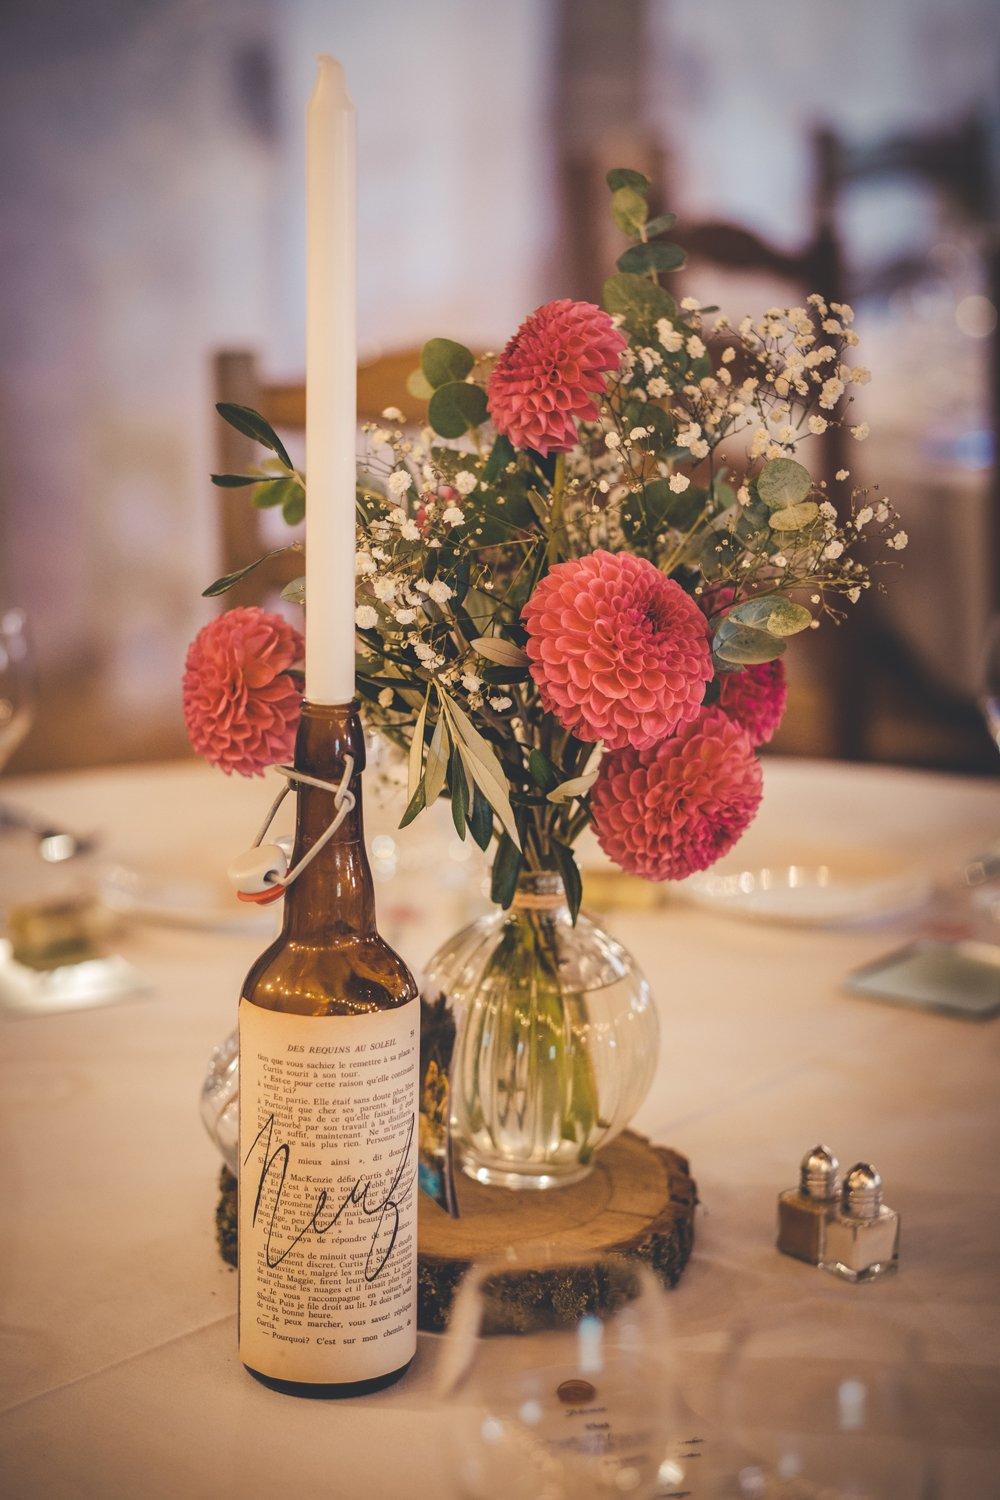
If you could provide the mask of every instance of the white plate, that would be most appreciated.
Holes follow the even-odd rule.
[[[759,860],[740,859],[738,849],[721,864],[684,881],[678,891],[696,905],[751,919],[816,926],[834,926],[881,922],[921,909],[931,897],[933,883],[929,871],[905,867],[893,854],[844,847],[819,853],[809,851]]]

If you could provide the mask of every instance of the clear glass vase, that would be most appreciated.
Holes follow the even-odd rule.
[[[658,1019],[647,982],[628,952],[582,912],[573,925],[560,876],[551,872],[522,873],[511,909],[484,916],[461,931],[439,949],[426,969],[425,999],[446,996],[455,1011],[458,1030],[452,1073],[452,1123],[459,1159],[465,1171],[481,1182],[515,1188],[541,1189],[577,1182],[592,1169],[594,1153],[624,1129],[646,1097],[656,1067],[659,1039]]]

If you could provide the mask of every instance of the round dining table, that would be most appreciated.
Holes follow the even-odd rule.
[[[218,1500],[279,1496],[409,1500],[454,1495],[448,1450],[449,1407],[437,1394],[442,1337],[421,1334],[416,1362],[394,1388],[335,1403],[285,1398],[251,1379],[236,1357],[236,1273],[219,1259],[214,1221],[221,1161],[199,1118],[199,1092],[210,1052],[234,1025],[241,980],[277,922],[274,909],[241,908],[225,890],[225,864],[253,840],[274,788],[185,762],[7,780],[0,801],[99,841],[89,860],[114,896],[119,922],[109,941],[145,987],[119,1003],[33,1013],[29,1006],[0,1015],[2,1151],[0,1492],[9,1497]],[[728,1343],[741,1323],[777,1324],[806,1307],[861,1306],[918,1334],[937,1493],[960,1500],[1000,1495],[1000,1024],[884,1003],[849,992],[847,975],[927,931],[934,909],[914,900],[830,924],[751,920],[664,887],[648,899],[602,872],[593,889],[608,906],[600,919],[633,953],[653,984],[663,1038],[655,1080],[633,1127],[689,1157],[699,1196],[693,1257],[668,1299],[686,1454],[709,1453]],[[765,794],[746,857],[842,861],[946,883],[1000,833],[997,781],[771,757],[765,760]],[[418,973],[438,942],[486,905],[480,857],[451,835],[443,806],[396,830],[401,803],[391,777],[369,779],[368,820],[382,931]],[[796,1183],[800,1157],[821,1140],[845,1163],[874,1161],[903,1224],[898,1275],[853,1286],[776,1251],[776,1195]],[[688,1457],[662,1494],[707,1496],[707,1464]]]

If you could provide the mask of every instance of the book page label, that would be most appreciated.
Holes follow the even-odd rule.
[[[378,1378],[401,1367],[414,1355],[416,1342],[417,1172],[417,1121],[419,1074],[419,1000],[393,1010],[356,1017],[300,1017],[266,1010],[240,999],[239,1343],[241,1360],[259,1373],[288,1381],[339,1384]]]

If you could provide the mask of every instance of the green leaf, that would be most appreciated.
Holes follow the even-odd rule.
[[[649,179],[643,174],[635,170],[626,168],[615,168],[608,171],[606,175],[606,182],[613,194],[623,188],[630,188],[641,194],[648,193],[651,185]]]
[[[602,298],[605,309],[612,315],[621,317],[630,333],[637,335],[652,335],[658,320],[662,318],[673,319],[677,312],[677,303],[662,287],[645,277],[629,273],[621,272],[612,276],[604,283]]]
[[[210,478],[213,485],[224,488],[237,488],[255,485],[272,485],[279,482],[287,482],[284,475],[211,474]]]
[[[427,380],[421,369],[413,371],[407,376],[405,384],[408,393],[416,399],[422,402],[428,402],[433,394],[434,387]]]
[[[500,837],[491,875],[491,899],[505,910],[512,904],[518,880],[523,864],[523,856],[517,844],[505,833]]]
[[[449,782],[451,790],[451,806],[453,822],[459,838],[464,841],[467,823],[469,799],[469,789],[460,749],[453,746],[449,761]]]
[[[521,668],[529,666],[529,659],[525,650],[500,635],[478,637],[472,640],[471,644],[478,654],[486,659],[499,665]]]
[[[549,793],[559,784],[559,773],[545,754],[540,749],[532,749],[529,755],[529,768],[532,778],[537,786],[544,792]]]
[[[595,769],[580,776],[568,779],[558,785],[548,793],[548,801],[557,804],[584,797],[594,785],[599,771]]]
[[[399,824],[401,829],[409,825],[426,806],[425,787],[422,779],[409,801]]]
[[[786,643],[769,632],[725,619],[716,631],[713,643],[714,654],[723,662],[743,666],[769,662],[786,650]]]
[[[226,422],[244,435],[250,437],[275,453],[283,465],[290,470],[294,467],[286,449],[268,422],[258,413],[247,407],[225,402],[216,404],[216,410]]]
[[[473,787],[472,804],[468,819],[468,827],[477,846],[485,852],[489,845],[493,831],[493,818],[489,803],[478,787]]]
[[[779,457],[770,460],[763,467],[756,481],[757,494],[769,510],[780,510],[792,506],[805,499],[812,487],[811,476],[804,466],[792,459]]]
[[[653,238],[674,228],[677,223],[677,215],[668,212],[654,218],[646,224],[646,230],[647,238]]]
[[[634,272],[665,271],[674,271],[683,266],[686,258],[683,250],[673,243],[658,241],[637,244],[628,248],[618,259],[616,263],[620,272],[630,273]]]
[[[445,717],[442,712],[438,717],[428,751],[424,778],[427,804],[432,804],[438,797],[444,786],[448,770],[450,746]]]
[[[252,502],[255,507],[260,509],[282,507],[296,494],[300,495],[304,494],[297,480],[283,475],[276,483],[269,483],[255,492],[252,498]]]
[[[768,520],[772,530],[789,531],[799,530],[813,523],[819,517],[819,508],[816,502],[807,500],[773,512]]]
[[[301,487],[296,485],[292,494],[285,498],[282,504],[282,514],[284,522],[291,526],[299,524],[305,517],[305,494]]]
[[[506,435],[499,434],[494,441],[489,457],[481,475],[481,482],[485,485],[492,485],[500,476],[509,463],[516,458],[516,452]]]
[[[305,576],[301,575],[285,585],[281,592],[282,599],[294,604],[305,605]]]
[[[645,197],[633,187],[625,186],[616,190],[612,195],[611,206],[612,215],[617,226],[626,234],[634,238],[638,238],[649,216],[649,207]]]
[[[809,627],[813,616],[806,607],[780,595],[769,595],[747,601],[730,610],[726,616],[728,620],[768,631],[771,635],[782,637],[793,635]]]
[[[573,851],[569,846],[553,840],[552,847],[562,877],[572,921],[575,926],[582,898],[582,880]]]
[[[485,391],[479,386],[462,381],[452,381],[442,385],[433,392],[428,409],[428,419],[433,429],[439,436],[449,439],[461,437],[471,428],[481,425],[487,415],[487,399]]]
[[[216,580],[203,591],[202,597],[217,597],[225,592],[270,558],[294,549],[292,546],[282,546],[269,551],[259,558],[239,570],[223,576]]]
[[[463,382],[474,367],[475,361],[473,354],[463,345],[447,338],[436,338],[425,343],[421,352],[421,371],[429,385],[435,389],[452,382]]]
[[[408,761],[408,774],[407,797],[412,800],[420,782],[424,747],[424,733],[428,710],[431,690],[428,684],[421,708],[417,717],[409,750]]]
[[[519,847],[520,841],[510,802],[507,778],[493,749],[474,727],[468,717],[451,696],[442,692],[442,703],[449,716],[464,762],[472,780],[480,787],[500,821],[503,828]]]

